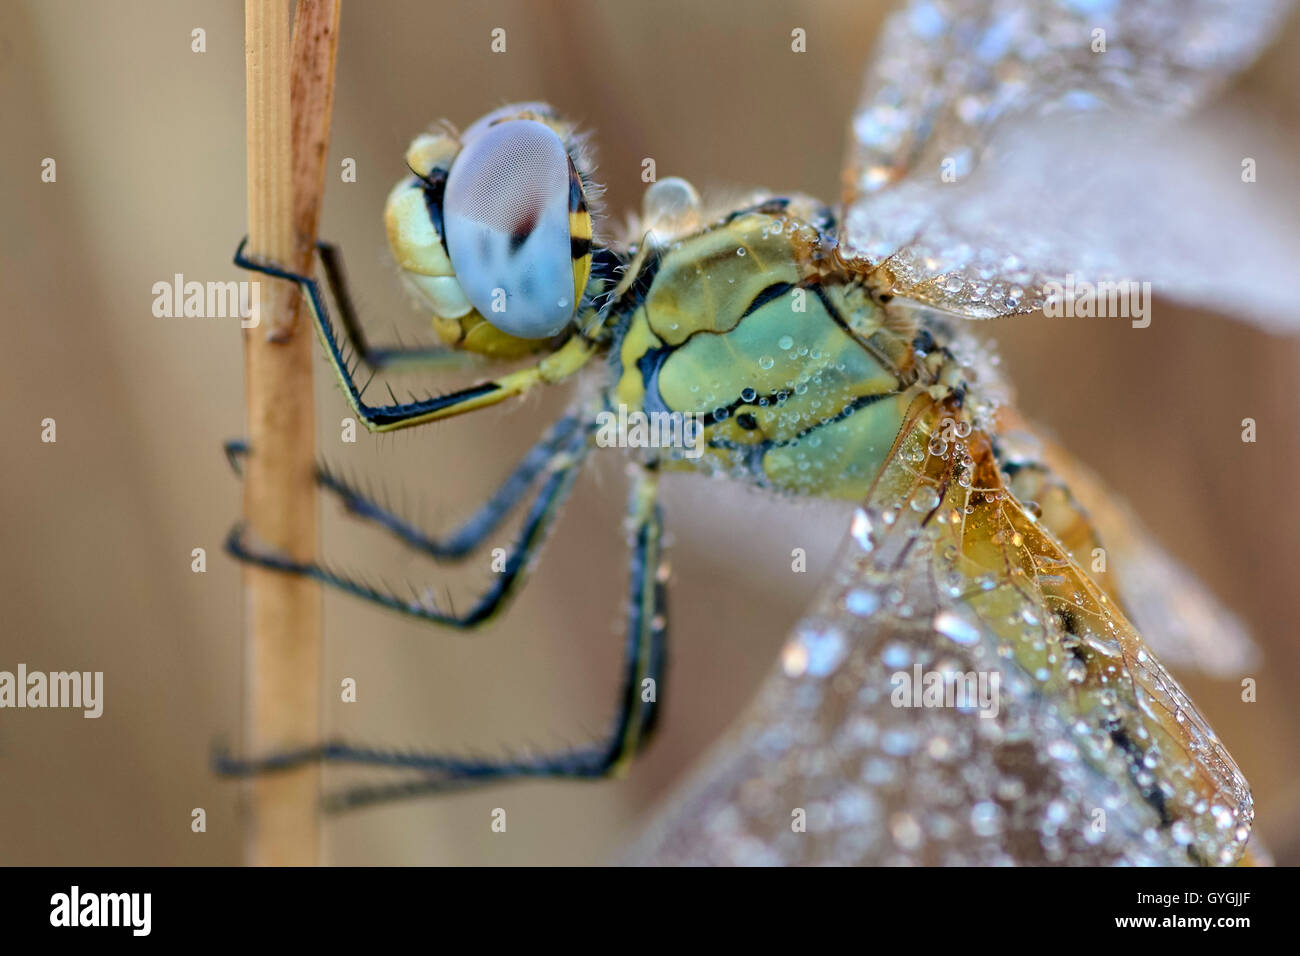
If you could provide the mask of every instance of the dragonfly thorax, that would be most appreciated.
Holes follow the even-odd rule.
[[[637,252],[612,309],[615,337],[610,347],[614,378],[607,397],[609,412],[629,421],[678,418],[697,427],[680,431],[696,438],[693,447],[658,449],[653,453],[676,466],[726,473],[783,492],[859,499],[879,470],[895,440],[910,404],[924,390],[914,366],[913,325],[876,299],[860,277],[836,266],[833,243],[808,200],[770,198],[667,244],[648,244]]]

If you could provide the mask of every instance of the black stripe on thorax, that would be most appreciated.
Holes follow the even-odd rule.
[[[580,174],[570,158],[568,165],[569,177],[569,209],[570,213],[587,211],[587,204]]]
[[[851,339],[858,344],[886,371],[894,375],[901,386],[909,384],[899,370],[889,358],[862,335],[854,331],[848,321],[820,284],[813,284],[807,287],[812,289],[828,315]]]
[[[727,215],[723,221],[722,225],[727,225],[740,218],[752,214],[779,215],[787,211],[790,200],[784,197],[772,197],[757,203],[734,211]]]
[[[741,320],[770,302],[784,295],[794,287],[791,283],[779,282],[766,287],[757,294],[742,313]]]
[[[785,446],[795,443],[820,428],[846,419],[859,410],[884,399],[895,396],[898,392],[891,391],[858,396],[833,416],[829,416],[801,431],[791,438],[779,441],[765,441],[757,444],[765,449]],[[747,405],[761,405],[761,399],[767,398],[770,405],[778,406],[780,401],[785,399],[789,393],[783,391],[757,397],[750,401],[737,400],[727,407],[725,415],[719,418],[714,410],[703,417],[706,426],[715,424],[728,418],[737,408]],[[745,448],[756,447],[748,444],[740,445],[721,439],[710,439],[710,447],[729,448],[741,447]]]
[[[449,254],[446,243],[443,214],[443,208],[446,180],[446,174],[440,170],[435,170],[428,178],[416,176],[420,182],[425,206],[428,215],[445,253]]]

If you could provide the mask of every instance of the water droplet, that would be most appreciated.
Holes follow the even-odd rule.
[[[949,757],[952,752],[952,745],[945,737],[934,737],[928,742],[926,750],[928,756],[935,760],[942,761]]]
[[[916,512],[929,512],[938,506],[941,500],[938,491],[933,487],[926,485],[916,491],[910,501],[910,507]]]
[[[882,734],[880,738],[881,749],[887,754],[900,757],[909,755],[915,751],[917,745],[916,734],[911,729],[892,729]]]
[[[1001,826],[1001,819],[1002,811],[998,805],[987,800],[976,804],[970,811],[970,822],[972,830],[979,836],[993,836],[999,833]]]
[[[1000,780],[997,787],[997,795],[1006,802],[1013,802],[1023,798],[1026,790],[1024,782],[1020,779],[1015,777],[1007,777]]]
[[[851,523],[850,531],[853,539],[864,551],[871,551],[873,547],[871,536],[871,518],[863,508],[857,508],[854,513]]]
[[[908,666],[912,661],[912,652],[905,644],[895,642],[888,645],[882,652],[881,659],[885,665],[896,669]]]
[[[942,634],[959,645],[971,645],[977,643],[980,638],[980,630],[951,611],[941,611],[933,618],[933,626],[936,632]]]
[[[764,355],[759,357],[758,362],[759,367],[764,370],[770,370],[774,365],[774,359],[770,356]]]
[[[806,647],[797,640],[790,640],[783,648],[781,656],[783,670],[788,677],[793,678],[801,677],[807,671],[808,661],[808,655]]]
[[[866,617],[874,613],[880,606],[880,597],[874,592],[858,588],[849,592],[845,599],[845,607],[852,613],[859,616]]]
[[[793,347],[794,341],[792,337],[788,335],[783,335],[778,341],[778,346],[781,350],[786,351],[790,350]]]
[[[917,849],[923,841],[924,835],[921,827],[912,815],[908,813],[898,813],[891,819],[891,833],[895,841],[901,849],[909,851]]]
[[[847,646],[844,636],[836,627],[819,628],[814,626],[804,626],[782,651],[782,664],[787,676],[798,677],[806,674],[816,677],[824,677],[834,672],[842,661],[847,651]]]
[[[1054,759],[1063,762],[1072,762],[1078,758],[1078,750],[1073,744],[1066,740],[1053,740],[1048,747],[1048,753]]]
[[[867,783],[874,786],[886,785],[892,782],[896,776],[895,764],[891,761],[876,757],[874,757],[867,761],[863,768],[862,779]]]

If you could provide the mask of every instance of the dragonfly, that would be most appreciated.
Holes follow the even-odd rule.
[[[1007,171],[1034,168],[1017,144],[1072,143],[1134,117],[1180,115],[1256,54],[1280,19],[1281,4],[1132,0],[912,0],[888,19],[851,129],[844,201],[836,208],[804,195],[760,192],[720,209],[677,177],[649,186],[640,213],[620,232],[604,223],[586,137],[545,103],[506,105],[460,131],[447,121],[414,139],[384,213],[389,245],[413,298],[430,313],[441,348],[372,346],[354,308],[337,246],[319,245],[321,280],[237,253],[237,265],[301,286],[324,352],[355,415],[375,433],[410,428],[494,406],[583,375],[597,383],[542,435],[496,491],[460,527],[436,536],[395,514],[325,465],[317,471],[321,488],[413,550],[447,562],[472,556],[517,508],[524,520],[491,585],[460,611],[261,547],[246,527],[233,528],[226,549],[242,562],[311,578],[370,603],[446,628],[476,629],[508,607],[594,448],[620,443],[632,459],[626,640],[614,718],[605,737],[578,747],[493,760],[332,741],[283,753],[218,757],[220,771],[247,776],[321,761],[409,771],[407,781],[355,787],[330,798],[336,808],[517,778],[593,779],[620,773],[654,735],[666,658],[668,580],[659,481],[669,471],[717,474],[789,497],[821,496],[857,503],[845,545],[825,588],[792,635],[751,711],[691,788],[645,835],[634,858],[651,862],[1234,863],[1245,857],[1254,813],[1248,785],[1230,755],[1154,651],[1228,671],[1252,651],[1239,626],[1088,472],[1020,415],[991,345],[970,332],[971,320],[1041,311],[1067,277],[1096,282],[1127,274],[1151,275],[1171,297],[1197,299],[1204,289],[1186,267],[1127,246],[1107,247],[1092,232],[991,218]],[[454,353],[522,365],[471,386],[408,401],[372,401],[360,371],[443,366]],[[1275,305],[1262,283],[1239,307],[1267,317]],[[630,422],[663,423],[658,441],[638,441]],[[235,441],[226,450],[235,467],[254,449]],[[1109,49],[1098,54],[1096,30],[1109,27]],[[1097,555],[1109,556],[1115,572],[1097,572]]]

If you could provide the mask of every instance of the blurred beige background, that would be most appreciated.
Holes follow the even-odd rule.
[[[233,320],[154,318],[150,286],[179,272],[200,281],[240,278],[229,259],[245,227],[243,36],[240,4],[45,2],[0,5],[0,97],[6,128],[0,159],[0,281],[6,309],[0,462],[0,668],[104,670],[105,716],[94,721],[68,711],[0,711],[0,863],[238,863],[238,788],[209,774],[209,746],[239,734],[242,653],[239,572],[219,546],[239,507],[239,484],[222,462],[221,441],[243,433],[241,349]],[[759,184],[835,198],[845,125],[883,9],[882,3],[674,2],[344,4],[332,157],[321,234],[343,243],[362,311],[378,338],[427,327],[402,295],[387,259],[380,211],[410,137],[440,115],[462,124],[511,99],[547,99],[595,131],[608,209],[618,219],[639,204],[641,158],[704,187]],[[1191,677],[1186,683],[1253,783],[1260,831],[1284,861],[1300,862],[1300,719],[1292,699],[1300,674],[1294,606],[1300,515],[1291,486],[1300,467],[1297,345],[1216,316],[1165,308],[1141,336],[1116,323],[1005,321],[993,328],[1024,406],[1135,504],[1159,537],[1250,623],[1267,654],[1256,705],[1241,704],[1237,685]],[[674,533],[671,667],[659,740],[624,780],[594,784],[528,783],[372,809],[327,821],[325,859],[339,863],[580,863],[610,860],[746,702],[832,555],[844,509],[779,503],[722,483],[671,479],[665,504]],[[615,697],[624,594],[621,461],[606,452],[583,479],[541,563],[508,617],[473,637],[442,633],[335,596],[326,597],[325,726],[356,740],[458,750],[572,743],[603,730]],[[321,360],[316,369],[321,454],[387,486],[409,512],[445,527],[494,483],[564,404],[563,393],[381,440],[339,441],[345,406]],[[323,507],[325,551],[342,566],[452,586],[461,598],[487,578],[486,565],[456,573],[407,556]],[[1295,22],[1231,95],[1296,147],[1299,32]],[[810,550],[809,574],[789,573],[793,546]],[[789,53],[791,27],[808,30],[809,54]],[[508,53],[489,53],[489,30],[507,28]],[[358,182],[337,182],[341,158],[357,159]],[[359,702],[338,702],[343,677],[358,679]],[[1259,443],[1241,444],[1240,419],[1257,419]],[[508,833],[489,832],[492,808],[508,810]],[[39,442],[44,417],[58,420],[58,444]],[[58,183],[40,183],[41,159],[57,159]],[[207,573],[190,572],[192,548],[208,549]],[[207,809],[207,833],[190,832],[191,808]],[[190,53],[192,28],[207,30],[207,53]]]

